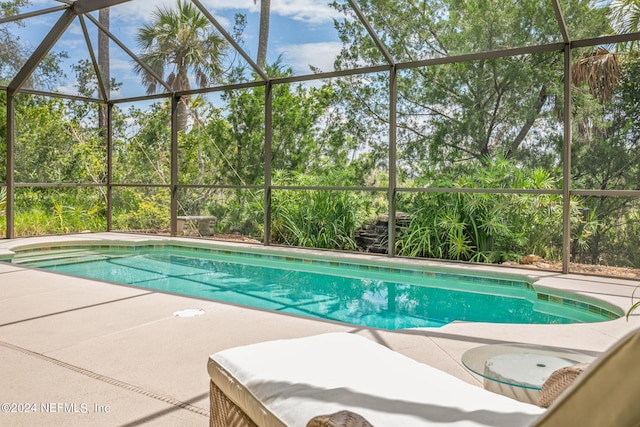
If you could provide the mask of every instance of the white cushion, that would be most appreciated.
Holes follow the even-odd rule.
[[[528,426],[545,410],[485,390],[356,335],[344,333],[331,333],[304,338],[272,341],[229,349],[212,355],[209,361],[208,370],[212,380],[224,393],[261,427],[304,426],[312,417],[347,410],[360,414],[376,427],[449,426]]]

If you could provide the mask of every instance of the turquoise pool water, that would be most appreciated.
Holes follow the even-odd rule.
[[[589,300],[557,297],[536,291],[527,281],[514,278],[473,276],[466,274],[372,264],[255,253],[244,253],[208,248],[189,248],[167,245],[132,248],[128,247],[62,247],[36,251],[19,252],[11,261],[62,273],[178,294],[347,323],[392,330],[422,327],[439,327],[455,320],[477,322],[554,324],[602,321],[620,317]]]

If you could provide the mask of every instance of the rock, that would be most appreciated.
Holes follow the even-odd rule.
[[[533,254],[525,256],[524,256],[520,258],[520,264],[529,264],[540,263],[544,263],[545,261],[543,258]]]
[[[355,240],[359,249],[365,252],[380,253],[388,253],[388,234],[389,214],[380,214],[373,223],[365,224],[359,229],[355,231]],[[410,218],[409,214],[402,212],[396,212],[396,233],[410,224]]]

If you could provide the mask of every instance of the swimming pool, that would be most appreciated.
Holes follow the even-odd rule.
[[[449,270],[444,271],[380,262],[361,262],[293,254],[269,253],[265,251],[238,251],[210,246],[192,247],[169,243],[163,244],[58,246],[17,251],[11,262],[38,267],[51,271],[177,294],[346,323],[391,330],[442,326],[454,321],[506,323],[556,324],[605,321],[621,316],[592,298],[559,296],[535,288],[526,278],[502,275],[481,276]]]

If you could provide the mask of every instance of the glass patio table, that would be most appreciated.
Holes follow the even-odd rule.
[[[495,344],[479,346],[466,351],[462,357],[462,363],[467,369],[483,378],[485,389],[508,396],[517,400],[537,405],[540,397],[540,392],[544,383],[552,373],[559,369],[581,363],[589,363],[594,360],[593,356],[570,350],[527,344],[508,343],[506,344]]]

